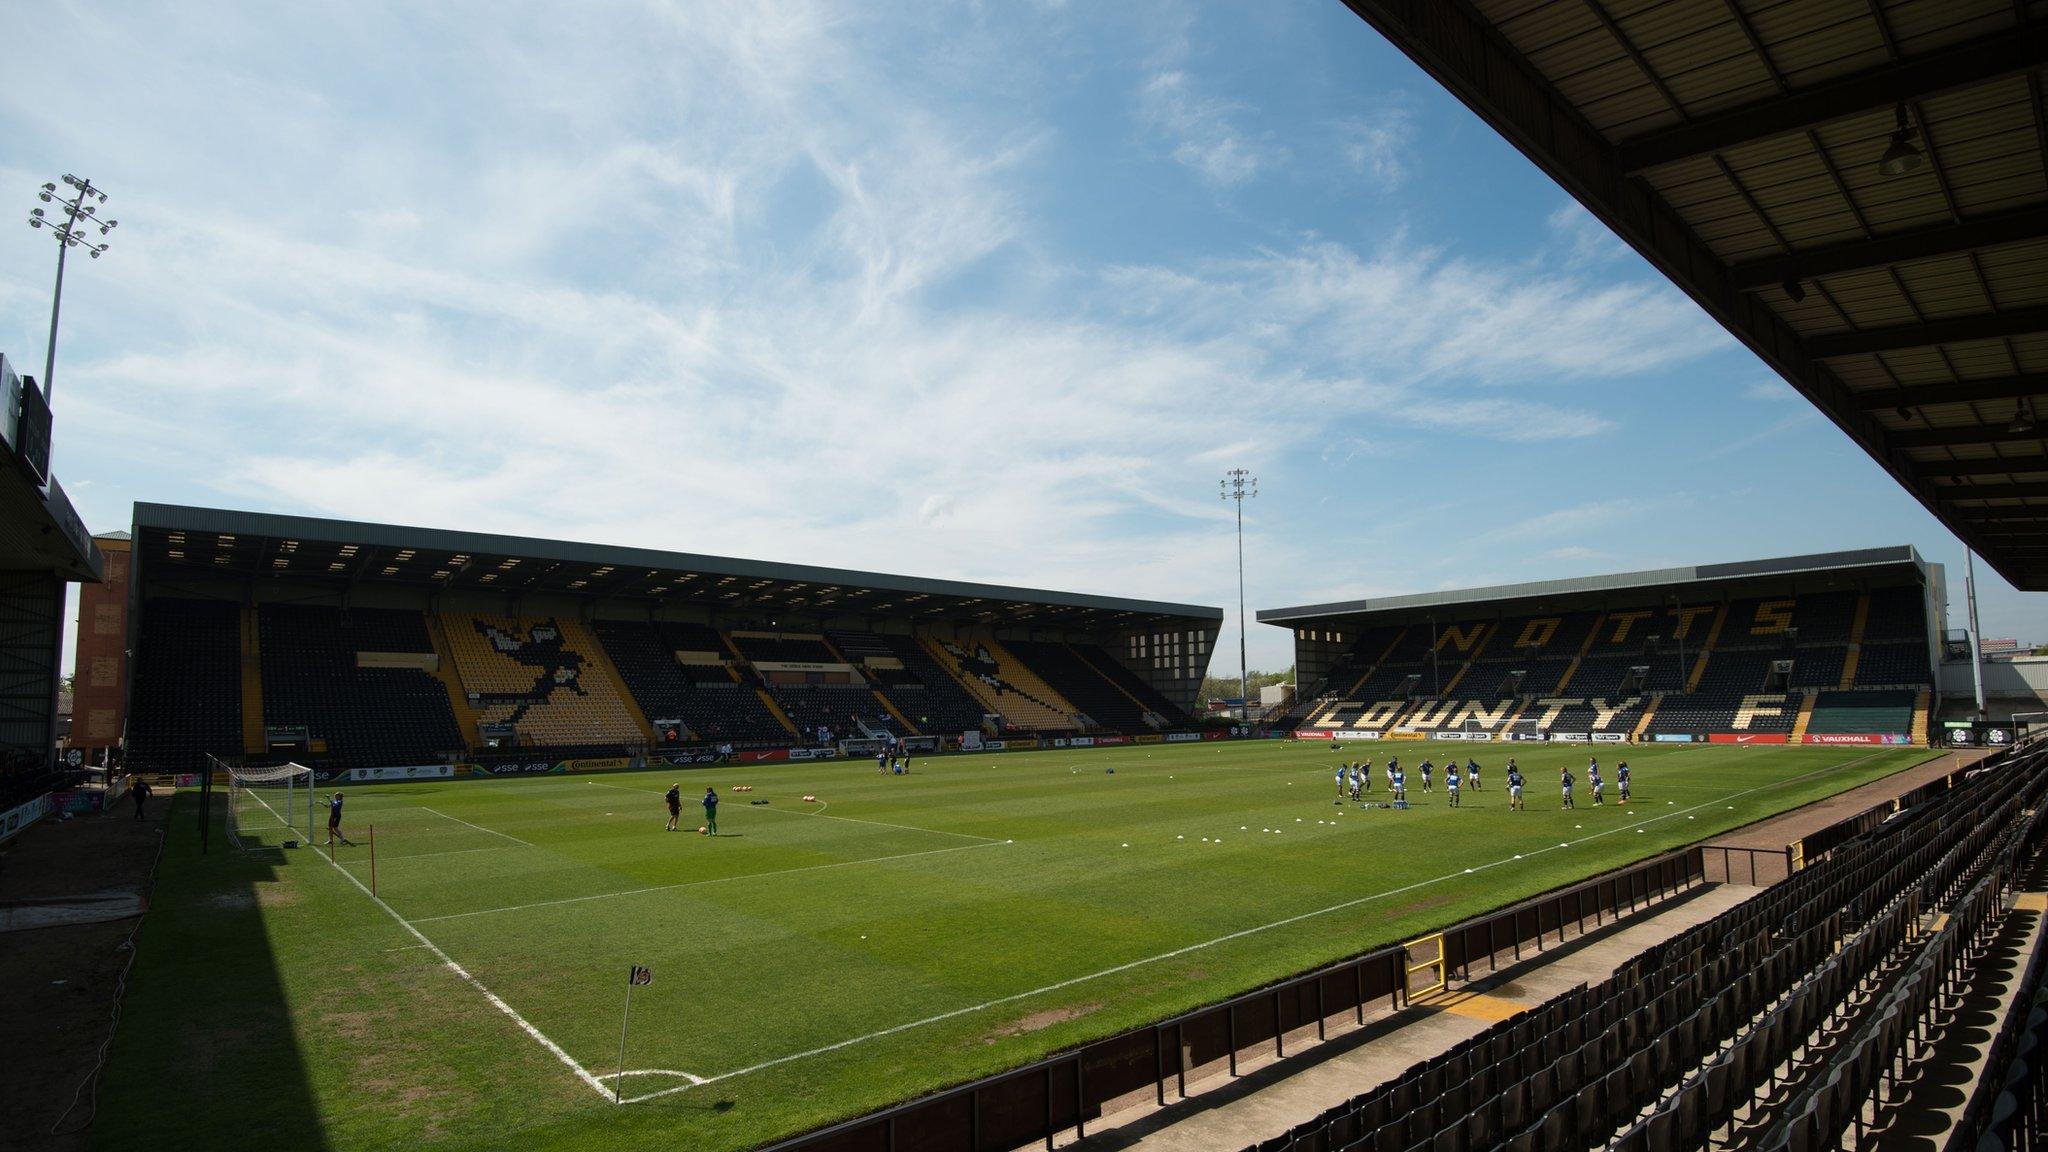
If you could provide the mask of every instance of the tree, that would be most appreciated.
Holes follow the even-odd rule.
[[[1219,677],[1211,675],[1205,677],[1199,696],[1199,704],[1205,707],[1211,700],[1232,699],[1237,697],[1239,684],[1237,677]],[[1255,702],[1261,688],[1278,684],[1291,684],[1294,679],[1293,665],[1283,670],[1271,672],[1249,670],[1246,695]]]

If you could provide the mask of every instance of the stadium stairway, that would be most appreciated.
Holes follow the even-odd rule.
[[[1354,699],[1364,686],[1380,668],[1389,661],[1405,639],[1408,629],[1404,627],[1397,631],[1386,647],[1366,670],[1350,685],[1345,694],[1345,699]]]
[[[883,691],[871,687],[870,691],[878,703],[901,725],[906,733],[913,735],[925,734],[914,724],[907,717]]]
[[[1705,676],[1708,667],[1709,659],[1717,644],[1728,615],[1727,606],[1723,604],[1717,612],[1706,639],[1699,652],[1686,684],[1686,692],[1692,692],[1698,689]]]
[[[781,706],[767,690],[755,687],[755,692],[766,709],[791,736],[800,736],[795,724]]]
[[[478,710],[471,705],[458,673],[441,614],[430,612],[425,614],[429,634],[436,657],[435,675],[447,691],[451,708],[463,739],[473,746],[480,739]]]
[[[1606,617],[1603,613],[1588,631],[1576,655],[1559,678],[1557,685],[1552,691],[1552,696],[1560,696],[1564,694],[1577,671],[1596,641]]]
[[[1931,696],[1930,690],[1923,688],[1917,692],[1913,709],[1913,716],[1910,737],[1916,746],[1927,746],[1930,738],[1929,719]]]
[[[1803,694],[1790,736],[1790,743],[1797,744],[1803,743],[1803,739],[1812,721],[1815,706],[1818,699],[1818,692],[1808,691]]]
[[[966,643],[987,654],[988,662],[981,661],[965,645],[924,636],[921,640],[930,655],[990,712],[1002,715],[1012,726],[1023,730],[1058,731],[1076,728],[1072,706],[1052,692],[1036,675],[1029,672],[1016,658],[990,640],[969,639]],[[984,667],[981,673],[968,668],[969,662]]]
[[[570,626],[576,634],[571,637],[578,650],[585,654],[590,666],[597,669],[648,746],[653,748],[657,743],[651,722],[628,687],[602,642],[588,624],[580,621]],[[570,634],[570,629],[565,629],[565,634]]]
[[[1872,598],[1866,593],[1859,596],[1855,608],[1841,676],[1836,687],[1841,690],[1846,690],[1854,686],[1860,658],[1862,640],[1868,625]]]
[[[870,690],[878,702],[886,711],[908,734],[921,735],[920,731],[872,681],[867,680]],[[856,669],[856,677],[860,677],[859,662],[850,659],[838,644],[833,641],[829,633],[820,635],[820,641],[831,654],[835,661]]]
[[[1630,734],[1630,742],[1640,742],[1644,734],[1650,727],[1658,707],[1662,702],[1665,694],[1659,691],[1651,696],[1636,724]]]
[[[253,603],[242,606],[240,616],[240,651],[242,750],[246,755],[259,756],[267,752],[268,744],[263,705],[260,648],[260,632],[257,607]]]
[[[1473,647],[1472,653],[1460,665],[1449,680],[1445,682],[1440,694],[1445,697],[1451,697],[1484,653],[1488,644],[1498,630],[1498,621],[1486,624],[1484,633]]]
[[[1147,725],[1156,731],[1160,725],[1155,717],[1163,718],[1157,709],[1139,698],[1080,649],[1069,643],[1066,648],[1075,658],[1092,671],[1118,693],[1126,699],[1145,716]]]

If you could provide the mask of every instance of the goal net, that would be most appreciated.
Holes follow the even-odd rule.
[[[216,771],[225,773],[227,793],[225,828],[229,842],[241,850],[280,846],[284,840],[295,839],[311,843],[315,802],[312,769],[295,763],[267,768],[238,768],[214,761]]]

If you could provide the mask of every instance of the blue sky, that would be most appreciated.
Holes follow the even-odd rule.
[[[589,4],[572,21],[541,5],[50,5],[16,32],[0,106],[0,173],[26,213],[37,185],[69,170],[105,185],[121,225],[107,259],[73,266],[56,382],[57,470],[94,529],[123,527],[137,498],[461,527],[1229,605],[1236,605],[1233,541],[1217,478],[1242,464],[1262,480],[1246,521],[1249,600],[1256,607],[1906,541],[1961,576],[1954,540],[1839,433],[1477,120],[1336,2],[844,5]],[[0,350],[40,366],[52,255],[47,237],[19,226],[0,233]],[[1987,634],[2048,639],[2048,609],[1979,568]],[[1287,634],[1254,626],[1252,663],[1285,664]]]

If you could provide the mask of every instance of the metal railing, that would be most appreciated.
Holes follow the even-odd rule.
[[[1773,849],[1712,845],[1701,848],[1705,860],[1719,862],[1718,874],[1711,866],[1706,871],[1706,879],[1758,887],[1787,878],[1795,869],[1791,848]],[[1745,862],[1745,869],[1737,870],[1732,863],[1739,855]],[[1759,867],[1759,857],[1772,866],[1767,870]]]
[[[1438,970],[1440,982],[1467,974],[1477,958],[1496,966],[1500,955],[1533,944],[1540,953],[1547,938],[1565,940],[1568,928],[1604,924],[1699,884],[1703,877],[1700,849],[1688,848],[1509,907],[1413,942],[1438,941],[1437,960],[1412,967],[1410,946],[1389,946],[1011,1070],[776,1143],[767,1152],[889,1152],[913,1148],[929,1152],[985,1152],[1043,1142],[1049,1150],[1063,1132],[1085,1137],[1087,1124],[1148,1094],[1160,1107],[1187,1095],[1188,1081],[1219,1072],[1237,1075],[1240,1058],[1263,1053],[1284,1059],[1288,1043],[1327,1038],[1329,1026],[1349,1018],[1355,1028],[1382,1002],[1389,1015],[1407,1005],[1407,982],[1415,967]]]

